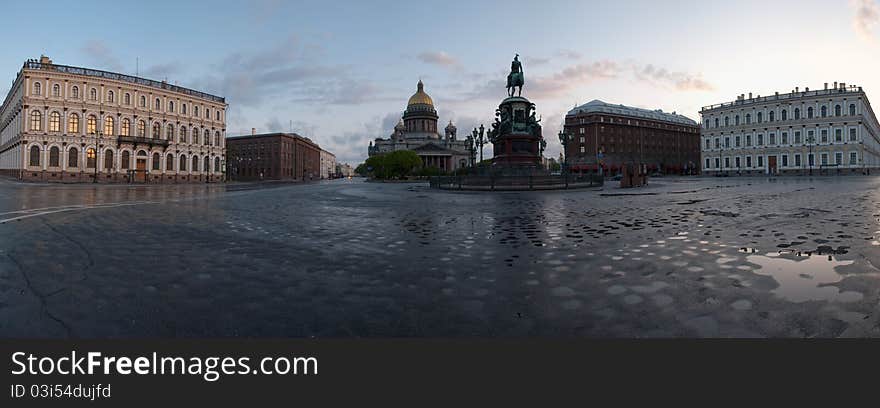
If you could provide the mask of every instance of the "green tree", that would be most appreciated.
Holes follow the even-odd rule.
[[[379,179],[384,179],[401,178],[414,173],[414,171],[421,167],[421,160],[415,152],[411,151],[402,150],[388,153],[383,155],[379,155],[368,158],[365,163],[367,170],[372,172],[373,177]]]

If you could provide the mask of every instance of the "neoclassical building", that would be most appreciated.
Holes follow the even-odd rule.
[[[701,146],[703,171],[708,174],[746,175],[777,174],[830,174],[869,173],[880,166],[880,126],[862,87],[835,83],[830,88],[826,82],[822,90],[801,89],[796,88],[789,93],[766,96],[739,95],[735,101],[703,107],[702,112]]]
[[[25,62],[0,110],[0,173],[24,180],[56,182],[144,182],[159,183],[223,181],[225,168],[225,125],[227,105],[224,98],[166,83],[117,73],[55,64],[44,56],[39,59]]]
[[[417,85],[417,92],[410,97],[405,111],[389,138],[377,138],[371,142],[368,151],[369,156],[379,155],[398,150],[410,150],[416,152],[421,159],[425,167],[435,167],[442,171],[447,172],[468,166],[471,155],[467,141],[457,139],[457,129],[450,120],[445,129],[445,136],[438,133],[438,116],[431,97],[424,90],[424,85],[420,79]]]

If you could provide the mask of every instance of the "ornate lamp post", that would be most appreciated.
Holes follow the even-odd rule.
[[[485,145],[486,141],[485,137],[484,126],[480,124],[479,130],[475,127],[472,133],[475,143],[479,148],[480,158],[480,164],[483,160],[483,146]]]
[[[569,156],[567,153],[567,147],[570,142],[573,138],[573,135],[569,133],[566,133],[561,129],[558,134],[559,141],[563,147],[564,159],[561,164],[562,172],[566,173],[568,168]]]
[[[472,168],[476,165],[475,160],[476,154],[476,150],[475,141],[472,135],[468,135],[466,138],[467,147],[469,151],[470,155],[470,162]]]

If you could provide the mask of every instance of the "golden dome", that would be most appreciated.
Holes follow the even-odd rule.
[[[418,83],[418,87],[417,92],[410,97],[408,102],[408,106],[416,105],[417,104],[421,104],[433,106],[433,102],[430,96],[424,92],[424,86],[421,80]]]

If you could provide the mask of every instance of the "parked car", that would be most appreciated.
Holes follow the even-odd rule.
[[[622,174],[617,174],[612,177],[612,180],[618,181],[622,179]]]

